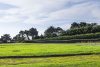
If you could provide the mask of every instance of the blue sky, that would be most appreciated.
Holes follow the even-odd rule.
[[[75,21],[78,22],[84,21],[87,22],[92,23],[90,22],[95,22],[100,24],[100,0],[2,0],[4,1],[0,1],[0,37],[1,35],[7,33],[12,35],[10,36],[14,36],[21,30],[30,29],[28,28],[34,27],[38,29],[39,32],[40,30],[39,34],[43,33],[45,29],[46,29],[50,26],[52,25],[57,27],[58,26],[62,27],[63,29],[67,29],[69,28],[71,23]]]

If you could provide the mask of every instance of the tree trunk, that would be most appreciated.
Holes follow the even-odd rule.
[[[32,36],[32,41],[34,38],[34,36]]]
[[[28,40],[30,40],[29,36],[27,35],[26,35]]]

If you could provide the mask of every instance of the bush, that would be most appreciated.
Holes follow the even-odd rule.
[[[63,35],[73,35],[82,34],[95,33],[100,32],[100,25],[95,25],[97,26],[89,26],[77,28],[73,28],[66,31],[66,34]]]
[[[66,36],[62,36],[50,38],[46,38],[42,40],[65,40],[78,39],[93,39],[100,38],[100,33],[92,33],[88,34],[82,34],[78,35]]]

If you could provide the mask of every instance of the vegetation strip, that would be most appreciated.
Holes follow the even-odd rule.
[[[31,28],[27,30],[23,30],[19,31],[19,33],[15,36],[12,38],[11,38],[10,34],[4,34],[2,37],[1,35],[0,42],[1,43],[24,43],[22,42],[27,43],[66,43],[64,42],[68,43],[72,43],[83,42],[91,42],[89,41],[94,42],[99,42],[100,40],[100,25],[96,23],[90,23],[84,22],[76,23],[78,22],[73,22],[70,27],[70,28],[65,30],[60,27],[57,27],[51,26],[46,29],[43,34],[39,35],[39,31],[35,28]],[[64,40],[66,41],[61,41]]]
[[[38,56],[0,56],[0,59],[13,58],[43,58],[46,57],[44,58],[48,57],[46,58],[51,57],[60,57],[71,56],[75,56],[88,55],[100,55],[100,53],[81,53],[79,54],[63,54],[51,55]]]

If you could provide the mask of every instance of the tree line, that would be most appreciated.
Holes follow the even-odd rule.
[[[39,33],[37,29],[36,28],[32,28],[28,30],[21,30],[17,35],[12,38],[11,37],[9,34],[3,34],[5,35],[1,36],[0,41],[5,43],[10,42],[17,42],[30,41],[39,39],[43,40],[41,39],[53,39],[51,40],[56,39],[56,41],[58,37],[59,41],[61,39],[62,41],[62,38],[66,40],[66,39],[70,39],[70,38],[74,39],[75,37],[75,39],[79,38],[83,38],[86,37],[87,39],[90,38],[94,37],[93,35],[97,36],[98,38],[99,34],[95,34],[95,32],[96,33],[100,32],[100,25],[99,25],[96,23],[88,23],[84,22],[76,23],[78,22],[73,22],[70,27],[70,28],[65,30],[60,27],[57,27],[51,26],[44,31],[44,34],[39,35],[38,33]],[[89,34],[89,36],[85,35],[88,34]],[[90,33],[94,33],[94,34],[92,34]],[[79,35],[81,36],[76,36]]]

